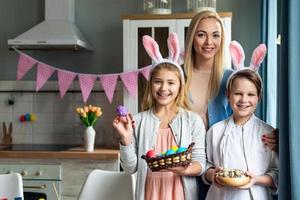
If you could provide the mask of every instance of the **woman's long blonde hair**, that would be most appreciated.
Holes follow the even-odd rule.
[[[194,37],[196,33],[197,27],[201,20],[208,18],[212,18],[217,20],[221,26],[221,42],[219,51],[215,54],[214,59],[214,65],[212,71],[212,77],[210,78],[209,87],[208,89],[209,93],[208,100],[213,99],[219,93],[220,86],[224,71],[224,46],[225,34],[223,25],[221,19],[217,13],[212,11],[203,11],[194,16],[190,23],[189,27],[187,31],[185,46],[185,50],[184,69],[187,76],[186,86],[189,91],[190,88],[191,80],[194,67],[195,67],[195,59],[196,53],[194,49]]]
[[[160,72],[161,70],[165,70],[173,72],[176,74],[180,81],[180,86],[177,97],[176,98],[175,103],[177,107],[181,107],[185,109],[190,109],[188,97],[187,99],[187,89],[185,86],[185,81],[177,68],[177,67],[170,63],[162,63],[158,65],[151,71],[149,80],[147,83],[141,106],[142,111],[144,111],[154,107],[156,102],[152,94],[152,88],[153,80],[154,76]]]

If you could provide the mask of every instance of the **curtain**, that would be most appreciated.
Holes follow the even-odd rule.
[[[262,42],[267,45],[267,54],[265,60],[262,64],[260,71],[263,80],[264,90],[262,100],[260,104],[259,110],[259,114],[260,118],[266,122],[274,127],[277,127],[277,93],[277,83],[276,79],[277,75],[277,46],[276,42],[277,32],[277,0],[263,0],[262,3],[262,12],[261,17],[262,15],[261,31],[262,29],[261,38]]]
[[[280,131],[279,136],[279,200],[300,200],[300,177],[298,171],[300,164],[300,116],[299,118],[300,110],[300,36],[299,38],[300,30],[300,0],[281,0],[280,5],[280,25],[281,43],[279,53],[280,62],[278,66],[278,123]]]

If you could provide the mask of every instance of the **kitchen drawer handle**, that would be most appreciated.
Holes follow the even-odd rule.
[[[46,189],[47,187],[45,184],[44,185],[36,186],[23,186],[24,189]]]

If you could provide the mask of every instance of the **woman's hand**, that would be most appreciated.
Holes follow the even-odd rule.
[[[113,121],[113,126],[117,131],[121,138],[121,144],[127,146],[125,145],[129,145],[132,141],[133,131],[134,122],[131,115],[127,115],[123,117],[119,116],[117,116]]]
[[[241,187],[236,187],[239,189],[248,189],[252,187],[252,186],[256,184],[257,180],[257,179],[256,175],[248,171],[247,170],[246,175],[250,177],[250,182],[247,184]]]
[[[262,142],[270,149],[276,152],[278,152],[279,143],[279,139],[278,132],[279,134],[279,129],[275,129],[271,132],[273,133],[268,133],[263,135],[262,138]]]

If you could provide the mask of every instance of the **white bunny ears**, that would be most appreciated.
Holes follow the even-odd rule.
[[[151,37],[147,35],[143,36],[143,45],[147,53],[151,58],[153,61],[153,66],[152,70],[158,65],[162,63],[170,63],[177,67],[181,75],[182,80],[184,80],[184,74],[182,69],[178,63],[180,52],[179,44],[177,34],[171,32],[168,37],[167,41],[169,52],[169,57],[164,59],[161,54],[157,42]]]
[[[258,73],[258,70],[260,66],[264,59],[267,52],[267,49],[265,44],[261,44],[257,46],[253,52],[249,67],[245,67],[244,64],[245,56],[244,51],[241,45],[236,41],[232,41],[230,44],[229,49],[231,57],[232,62],[234,66],[234,71],[229,77],[227,81],[227,87],[229,81],[233,75],[234,74],[242,70],[252,70]],[[259,78],[261,79],[260,75]]]

